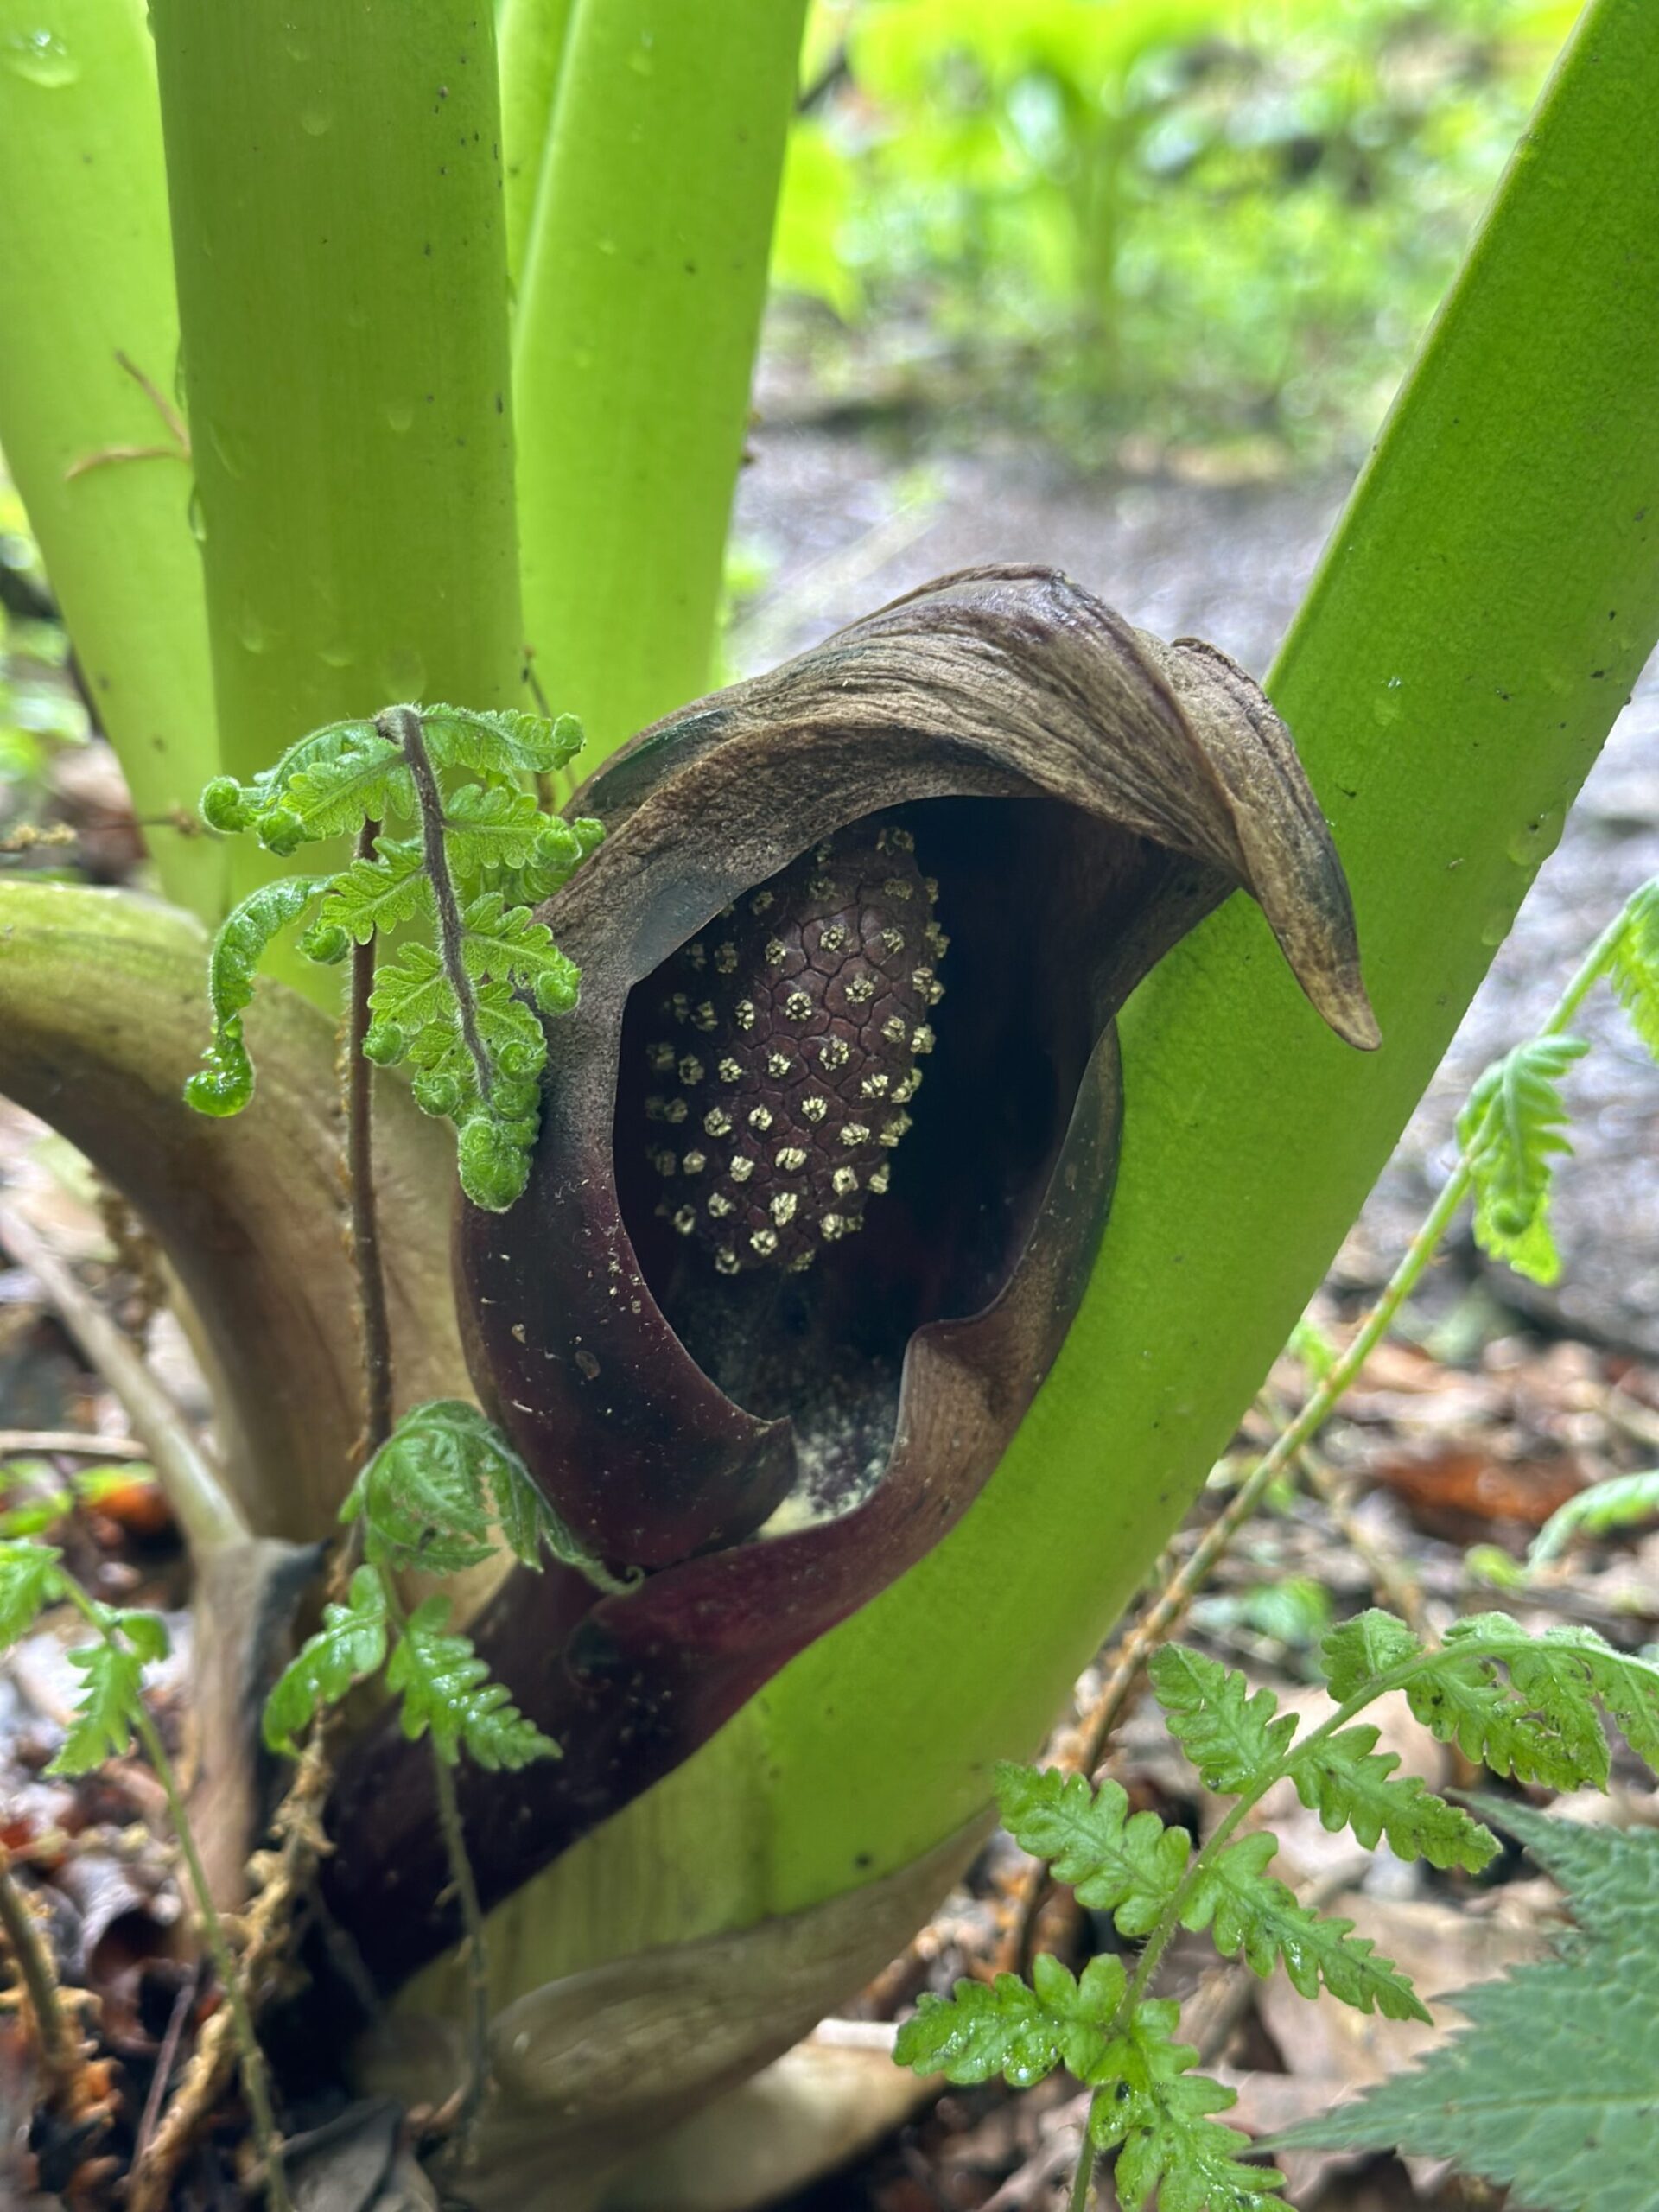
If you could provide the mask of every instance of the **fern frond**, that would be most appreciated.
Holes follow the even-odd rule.
[[[1150,1810],[1128,1816],[1126,1791],[1109,1778],[1094,1790],[1085,1776],[1001,1763],[996,1770],[996,1794],[1004,1824],[1023,1849],[1050,1862],[1054,1878],[1073,1889],[1079,1901],[1090,1909],[1112,1911],[1119,1933],[1134,1939],[1148,1935],[1177,1889],[1186,1867],[1192,1843],[1185,1830],[1167,1827]]]
[[[1210,1789],[1233,1795],[1247,1789],[1280,1763],[1298,1725],[1294,1715],[1277,1716],[1277,1699],[1265,1688],[1252,1694],[1245,1675],[1185,1646],[1164,1645],[1153,1654],[1147,1670],[1154,1694],[1170,1728]]]
[[[1395,1854],[1404,1859],[1422,1859],[1442,1871],[1456,1866],[1478,1873],[1498,1849],[1496,1839],[1463,1811],[1427,1790],[1417,1777],[1395,1777],[1397,1754],[1375,1752],[1379,1730],[1367,1723],[1309,1743],[1290,1763],[1291,1779],[1304,1806],[1318,1813],[1325,1829],[1334,1832],[1350,1827],[1363,1847],[1372,1850],[1384,1834]]]
[[[445,800],[443,824],[446,850],[457,884],[472,886],[488,871],[523,869],[531,860],[549,817],[541,813],[533,795],[512,786],[462,785]]]
[[[1543,1284],[1555,1281],[1561,1263],[1548,1223],[1555,1160],[1573,1149],[1566,1132],[1569,1116],[1558,1088],[1567,1070],[1588,1048],[1584,1039],[1553,1035],[1529,1039],[1487,1068],[1476,1083],[1457,1122],[1458,1139],[1472,1174],[1475,1195],[1475,1236],[1482,1249]]]
[[[489,1677],[487,1666],[465,1636],[448,1631],[449,1600],[439,1595],[423,1601],[400,1630],[385,1670],[388,1687],[401,1696],[401,1726],[411,1740],[429,1732],[435,1751],[449,1764],[456,1764],[462,1745],[479,1764],[492,1770],[516,1770],[542,1758],[560,1756],[559,1747],[513,1707],[505,1686]]]
[[[376,934],[433,912],[431,888],[425,872],[423,849],[419,839],[398,840],[380,836],[375,840],[376,859],[359,858],[330,880],[318,915],[321,925],[341,928],[361,944]]]
[[[410,1039],[435,1025],[443,1030],[458,1030],[459,1013],[455,995],[438,953],[424,943],[413,942],[401,947],[396,960],[379,966],[370,1002],[375,1026],[397,1032],[401,1040],[394,1058],[402,1058]]]
[[[522,710],[479,710],[435,704],[420,709],[430,756],[440,765],[467,767],[484,774],[516,779],[524,772],[549,774],[566,766],[581,749],[584,734],[579,718],[567,714],[553,719]]]
[[[102,1617],[114,1634],[67,1653],[68,1663],[86,1680],[61,1748],[45,1770],[49,1774],[75,1777],[93,1771],[109,1758],[124,1757],[131,1746],[134,1715],[141,1702],[143,1667],[168,1655],[168,1643],[164,1624],[156,1614],[105,1611]]]
[[[1613,987],[1638,1034],[1656,1059],[1659,1061],[1659,878],[1643,886],[1627,904],[1622,929],[1611,956],[1610,972]]]
[[[1212,2117],[1236,2103],[1236,2092],[1191,2070],[1198,2064],[1198,2050],[1173,2041],[1179,2006],[1156,1999],[1138,2005],[1124,2034],[1114,2043],[1107,2060],[1117,2094],[1095,2100],[1089,2131],[1096,2151],[1119,2151],[1113,2175],[1114,2192],[1124,2212],[1134,2212],[1154,2196],[1160,2212],[1259,2212],[1262,2196],[1283,2187],[1283,2177],[1272,2168],[1245,2165],[1237,2154],[1250,2148],[1248,2139]]]
[[[1406,1623],[1380,1608],[1370,1608],[1332,1629],[1321,1641],[1320,1657],[1332,1698],[1341,1705],[1371,1689],[1395,1669],[1423,1655],[1424,1646]]]
[[[34,1541],[0,1541],[0,1649],[28,1633],[42,1611],[63,1595],[63,1581],[57,1563],[62,1555],[56,1547]]]
[[[554,944],[550,930],[523,907],[506,908],[501,892],[491,890],[472,901],[463,913],[462,957],[468,973],[477,980],[493,979],[513,983],[531,991],[542,1012],[553,1015],[570,1011],[577,1002],[579,970]]]
[[[1060,2065],[1085,2084],[1093,2081],[1109,2043],[1110,2023],[1125,1993],[1127,1980],[1122,1960],[1108,1954],[1090,1960],[1078,1980],[1052,1955],[1040,1953],[1033,1961],[1030,1986],[1012,1974],[999,1974],[991,1985],[962,1979],[950,1998],[924,1994],[912,2018],[900,2027],[894,2046],[895,2062],[921,2075],[941,2073],[956,2084],[980,2083],[999,2075],[1016,2088],[1032,2086]]]
[[[364,1519],[368,1556],[396,1570],[413,1567],[448,1574],[481,1563],[493,1554],[492,1514],[513,1554],[525,1565],[539,1571],[543,1547],[607,1591],[626,1587],[591,1556],[546,1503],[505,1437],[478,1408],[461,1399],[427,1402],[410,1409],[359,1474],[341,1510],[342,1520]]]
[[[1376,1955],[1370,1940],[1353,1936],[1351,1921],[1318,1915],[1300,1904],[1285,1884],[1263,1871],[1277,1850],[1277,1839],[1258,1832],[1229,1846],[1200,1870],[1180,1916],[1182,1925],[1195,1931],[1211,1927],[1216,1948],[1224,1957],[1241,1951],[1250,1969],[1264,1978],[1281,1961],[1294,1986],[1305,1997],[1313,1997],[1322,1985],[1343,2003],[1396,2019],[1430,2018],[1409,1984],[1389,1960]]]
[[[288,775],[275,790],[270,805],[253,814],[250,824],[260,842],[278,851],[292,851],[298,844],[356,831],[366,820],[410,815],[414,810],[414,791],[401,747],[371,727],[344,725],[339,728],[336,742],[315,747],[302,767]]]
[[[544,817],[535,849],[528,863],[505,880],[512,902],[535,906],[563,887],[580,864],[603,842],[603,825],[593,817],[578,817],[569,823],[560,816]]]
[[[252,1000],[257,965],[274,936],[297,918],[330,881],[325,875],[288,877],[257,887],[233,907],[218,930],[208,958],[208,994],[214,1027],[200,1069],[188,1078],[183,1090],[186,1101],[198,1112],[220,1118],[240,1112],[252,1096],[255,1073],[244,1041],[241,1014]]]
[[[295,1738],[326,1706],[340,1702],[355,1681],[377,1673],[385,1660],[388,1618],[385,1588],[378,1569],[366,1564],[354,1570],[346,1600],[325,1605],[322,1627],[308,1639],[271,1688],[264,1710],[263,1738],[270,1750],[291,1755],[298,1750]]]

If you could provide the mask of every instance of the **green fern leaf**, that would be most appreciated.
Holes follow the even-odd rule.
[[[1084,1906],[1112,1911],[1118,1931],[1129,1938],[1147,1936],[1180,1883],[1190,1853],[1190,1839],[1184,1830],[1166,1827],[1149,1810],[1128,1817],[1128,1795],[1109,1778],[1095,1791],[1085,1776],[1001,1763],[996,1770],[996,1794],[1004,1824],[1024,1849],[1051,1863],[1053,1878],[1072,1888]]]
[[[1639,889],[1625,907],[1623,927],[1612,954],[1611,968],[1612,984],[1637,1032],[1656,1059],[1659,1059],[1659,878]]]
[[[1488,1864],[1498,1847],[1495,1838],[1462,1810],[1430,1792],[1416,1777],[1395,1777],[1398,1755],[1375,1753],[1379,1731],[1367,1723],[1313,1742],[1291,1759],[1290,1774],[1302,1804],[1319,1814],[1325,1828],[1334,1832],[1348,1826],[1365,1848],[1373,1850],[1382,1834],[1399,1858],[1422,1859],[1440,1870],[1457,1866],[1476,1873]]]
[[[992,1984],[960,1980],[951,1998],[924,1995],[913,2017],[900,2027],[894,2046],[895,2062],[923,2075],[942,2074],[954,2083],[972,2085],[1001,2075],[1014,2088],[1029,2088],[1061,2065],[1084,2083],[1091,2082],[1108,2045],[1109,2024],[1125,1993],[1126,1976],[1122,1962],[1115,1955],[1096,1956],[1085,1967],[1080,1981],[1048,1953],[1034,1958],[1031,1986],[1012,1974],[999,1974]]]
[[[1555,1281],[1561,1263],[1548,1224],[1555,1160],[1573,1149],[1566,1133],[1568,1115],[1558,1086],[1570,1066],[1587,1051],[1585,1040],[1566,1036],[1545,1036],[1525,1042],[1485,1070],[1476,1084],[1457,1123],[1457,1135],[1473,1176],[1476,1205],[1474,1230],[1481,1249],[1540,1283]]]
[[[1180,1918],[1183,1925],[1196,1931],[1212,1926],[1215,1947],[1224,1957],[1241,1951],[1251,1970],[1264,1978],[1281,1961],[1293,1985],[1305,1997],[1315,1996],[1321,1984],[1340,2000],[1363,2012],[1374,2009],[1391,2018],[1429,2018],[1408,1980],[1364,1939],[1351,1936],[1352,1922],[1319,1916],[1299,1904],[1287,1885],[1263,1871],[1278,1847],[1274,1836],[1259,1832],[1230,1845],[1201,1870]]]
[[[397,1568],[416,1565],[436,1572],[458,1572],[492,1555],[491,1510],[509,1548],[524,1564],[539,1572],[543,1548],[609,1592],[632,1586],[613,1578],[587,1552],[545,1501],[505,1437],[477,1408],[463,1400],[425,1402],[404,1413],[391,1437],[361,1471],[342,1510],[342,1519],[364,1518],[372,1555]]]
[[[292,850],[298,844],[354,831],[367,820],[412,814],[415,804],[412,783],[401,747],[371,727],[341,725],[335,743],[315,747],[301,766],[289,772],[273,791],[270,805],[253,816],[251,825],[261,842],[280,851]],[[274,843],[270,834],[273,823],[279,824]]]
[[[526,865],[502,879],[512,902],[534,906],[563,887],[577,868],[603,841],[603,826],[593,817],[577,817],[573,823],[554,816],[543,817],[535,850]]]
[[[101,1639],[68,1653],[68,1662],[86,1679],[62,1746],[45,1771],[72,1777],[93,1771],[108,1759],[124,1757],[131,1746],[134,1713],[142,1694],[142,1674],[147,1658],[127,1640],[112,1643]],[[147,1656],[160,1656],[151,1645]]]
[[[389,930],[433,912],[430,886],[425,873],[423,845],[419,839],[395,840],[382,836],[375,839],[376,859],[359,858],[330,881],[318,916],[321,924],[345,929],[359,944],[366,944],[377,931]]]
[[[488,1507],[474,1422],[479,1416],[461,1401],[437,1401],[410,1409],[362,1468],[341,1510],[342,1521],[363,1518],[368,1557],[397,1571],[416,1566],[445,1575],[484,1564],[493,1554]]]
[[[276,804],[294,777],[336,759],[342,747],[365,743],[378,734],[372,720],[347,720],[321,726],[308,733],[289,746],[272,766],[256,773],[249,784],[240,787],[251,809],[258,810]]]
[[[1528,1636],[1504,1613],[1491,1613],[1467,1618],[1446,1630],[1446,1649],[1455,1654],[1466,1645],[1478,1645],[1507,1666],[1513,1691],[1522,1707],[1538,1714],[1567,1753],[1578,1758],[1577,1781],[1556,1785],[1574,1788],[1589,1782],[1605,1786],[1606,1746],[1591,1700],[1598,1698],[1624,1733],[1633,1751],[1650,1767],[1659,1770],[1659,1669],[1649,1661],[1620,1652],[1591,1629],[1569,1625],[1554,1627],[1537,1637]]]
[[[1091,2139],[1096,2150],[1119,2152],[1113,2174],[1114,2192],[1124,2212],[1134,2212],[1154,2197],[1160,2212],[1260,2212],[1261,2198],[1283,2186],[1283,2177],[1274,2168],[1245,2165],[1237,2154],[1250,2148],[1248,2139],[1212,2118],[1236,2103],[1236,2093],[1192,2070],[1198,2063],[1198,2050],[1173,2041],[1179,2008],[1169,2000],[1150,2000],[1137,2006],[1127,2032],[1113,2044],[1102,2070],[1117,2090],[1113,2100],[1097,2099],[1089,2119]]]
[[[439,1595],[426,1600],[410,1618],[397,1638],[386,1670],[387,1685],[402,1697],[401,1726],[411,1740],[429,1732],[441,1758],[454,1765],[463,1745],[479,1764],[492,1770],[517,1770],[543,1757],[559,1757],[559,1748],[512,1705],[505,1686],[489,1678],[487,1666],[465,1636],[448,1631],[449,1600]]]
[[[62,1595],[63,1583],[57,1564],[62,1554],[55,1547],[35,1541],[0,1541],[0,1649],[3,1649],[29,1631],[41,1611]]]
[[[421,709],[425,738],[435,763],[467,767],[486,774],[515,778],[523,772],[548,774],[567,766],[584,742],[582,728],[577,717],[566,714],[552,719],[522,710],[476,710],[437,704]]]
[[[1447,2158],[1526,2203],[1560,2212],[1649,2212],[1654,2201],[1654,2145],[1659,2141],[1659,1834],[1643,1827],[1622,1830],[1553,1820],[1516,1804],[1479,1802],[1482,1812],[1517,1835],[1565,1890],[1576,1928],[1555,1939],[1555,1956],[1458,1993],[1452,2000],[1470,2022],[1410,2071],[1278,2137],[1273,2147],[1382,2151]]]
[[[428,945],[416,941],[401,947],[397,958],[379,967],[370,1003],[376,1024],[394,1027],[409,1039],[435,1025],[445,1030],[458,1029],[459,1014],[454,994],[438,953]]]
[[[1252,1694],[1245,1675],[1184,1646],[1165,1645],[1154,1654],[1147,1669],[1154,1693],[1170,1728],[1210,1789],[1230,1794],[1243,1791],[1279,1764],[1298,1725],[1294,1715],[1274,1717],[1278,1701],[1266,1688]]]
[[[1552,1515],[1529,1548],[1525,1564],[1532,1573],[1559,1557],[1577,1535],[1598,1535],[1659,1516],[1659,1469],[1601,1480],[1573,1496]]]
[[[252,1000],[257,965],[274,936],[296,918],[329,883],[327,876],[293,876],[260,886],[232,908],[217,931],[208,958],[208,992],[214,1027],[200,1067],[183,1087],[186,1101],[196,1110],[219,1118],[241,1111],[251,1097],[255,1074],[243,1040],[241,1014]]]
[[[1422,1655],[1424,1646],[1406,1624],[1382,1609],[1371,1608],[1331,1630],[1321,1642],[1320,1656],[1331,1695],[1340,1705],[1371,1690],[1386,1675]]]
[[[1413,1712],[1441,1741],[1452,1741],[1493,1771],[1567,1789],[1606,1782],[1609,1753],[1594,1701],[1599,1697],[1647,1764],[1659,1766],[1659,1669],[1614,1649],[1590,1630],[1568,1626],[1529,1637],[1503,1614],[1471,1616],[1447,1630],[1445,1650],[1405,1687]],[[1500,1663],[1509,1670],[1507,1682],[1496,1671]]]
[[[543,1014],[569,1013],[576,1005],[579,969],[555,946],[550,928],[535,921],[528,908],[506,906],[501,892],[493,891],[480,895],[465,909],[462,957],[468,973],[478,980],[493,979],[513,983],[530,990]]]
[[[271,1751],[293,1755],[296,1751],[296,1736],[327,1707],[339,1703],[354,1682],[376,1674],[386,1660],[387,1613],[385,1587],[377,1567],[365,1564],[353,1572],[346,1602],[325,1605],[322,1627],[308,1639],[272,1688],[265,1705],[263,1721],[264,1740]]]
[[[533,795],[511,786],[462,785],[444,802],[444,846],[458,884],[471,885],[487,871],[500,869],[520,870],[531,861],[548,817],[541,813]]]
[[[1484,1764],[1491,1772],[1567,1790],[1579,1786],[1580,1768],[1571,1750],[1546,1722],[1525,1710],[1484,1658],[1455,1656],[1407,1685],[1406,1694],[1414,1715],[1441,1742],[1455,1742],[1467,1758]]]

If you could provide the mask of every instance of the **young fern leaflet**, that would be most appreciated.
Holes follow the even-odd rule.
[[[260,958],[276,934],[309,914],[298,949],[309,959],[327,965],[392,929],[407,933],[376,979],[364,1052],[381,1066],[409,1063],[416,1106],[457,1125],[460,1180],[474,1205],[501,1211],[522,1192],[539,1122],[539,1084],[547,1053],[541,1019],[573,1010],[581,979],[531,910],[565,882],[603,835],[597,822],[543,814],[522,779],[566,766],[582,741],[576,720],[438,706],[389,708],[372,721],[343,721],[308,734],[247,785],[219,777],[203,792],[202,814],[212,829],[251,833],[277,855],[390,819],[413,823],[415,836],[376,835],[372,849],[334,874],[294,875],[255,889],[226,918],[209,958],[213,1038],[185,1096],[202,1113],[231,1116],[250,1103],[255,1078],[242,1027]]]

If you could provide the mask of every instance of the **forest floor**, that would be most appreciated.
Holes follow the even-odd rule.
[[[1495,1594],[1470,1548],[1492,1546],[1518,1565],[1548,1516],[1587,1484],[1659,1465],[1659,1077],[1605,993],[1586,1017],[1594,1050],[1572,1078],[1576,1156],[1562,1164],[1556,1219],[1565,1270],[1548,1294],[1489,1267],[1455,1239],[1323,1437],[1312,1464],[1242,1529],[1194,1605],[1183,1631],[1295,1703],[1313,1695],[1313,1649],[1327,1623],[1371,1602],[1413,1611],[1432,1629],[1476,1606],[1503,1605],[1532,1624],[1585,1622],[1629,1649],[1659,1640],[1659,1529],[1650,1525],[1572,1548],[1560,1562]],[[1196,631],[1263,670],[1307,580],[1344,487],[1076,478],[1020,453],[935,451],[930,457],[774,417],[756,433],[737,521],[754,577],[728,641],[734,669],[764,665],[931,575],[986,560],[1047,560],[1164,635]],[[125,1761],[73,1786],[45,1777],[78,1688],[54,1632],[26,1639],[0,1682],[0,1840],[36,1893],[66,1979],[96,1992],[128,2133],[143,2131],[207,1999],[173,1937],[180,1910],[145,1770]],[[1339,1344],[1387,1276],[1449,1167],[1452,1119],[1481,1065],[1534,1027],[1591,939],[1659,862],[1659,681],[1651,671],[1624,715],[1433,1086],[1316,1303],[1315,1317]],[[163,1503],[143,1472],[118,1395],[79,1351],[62,1305],[6,1240],[0,1213],[0,1507],[40,1516],[101,1596],[168,1610],[180,1651],[152,1684],[162,1724],[181,1737],[190,1700],[188,1567]],[[1065,2202],[1080,2104],[1061,2078],[1019,2098],[993,2088],[935,2094],[887,2070],[842,2137],[835,2170],[772,2179],[771,2195],[702,2200],[702,2212],[785,2202],[796,2212],[1051,2212]],[[1439,1874],[1356,1847],[1294,1804],[1271,1808],[1284,1878],[1348,1917],[1431,1993],[1465,1986],[1538,1952],[1556,1894],[1512,1854],[1490,1879]],[[1186,2035],[1240,2094],[1237,2124],[1267,2133],[1406,2063],[1430,2031],[1359,2016],[1208,1961],[1197,1944],[1172,1955]],[[207,1396],[132,1225],[60,1140],[0,1104],[0,1197],[143,1348],[189,1422],[207,1421]],[[880,2060],[890,2023],[918,1993],[998,1964],[1031,1870],[1001,1838],[912,1948],[824,2037],[823,2048]],[[1497,2202],[1434,2163],[1301,2154],[1287,2169],[1299,2212],[1377,2212]],[[1135,1802],[1202,1830],[1213,1811],[1145,1699],[1116,1732],[1108,1766]],[[63,2193],[74,2146],[6,2176],[31,2078],[15,2021],[0,2015],[0,2202],[95,2206],[105,2197]],[[1301,1362],[1285,1357],[1162,1569],[1187,1554],[1308,1385]],[[60,813],[105,840],[105,875],[123,873],[121,795],[81,765],[60,797]],[[1469,1778],[1413,1725],[1383,1711],[1384,1745],[1433,1787]],[[1580,1819],[1659,1823],[1654,1793],[1621,1766],[1612,1791],[1565,1808]],[[1038,1936],[1076,1964],[1111,1936],[1060,1901],[1046,1909]],[[187,2175],[180,2206],[234,2204],[226,2158]],[[315,2195],[312,2212],[369,2212],[343,2181]],[[98,1451],[28,1443],[40,1432],[95,1439]],[[1098,1668],[1078,1684],[1080,1711],[1099,1688]]]

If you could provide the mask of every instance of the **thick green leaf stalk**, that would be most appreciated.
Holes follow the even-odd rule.
[[[551,131],[559,77],[574,0],[503,0],[499,22],[508,279],[516,292],[523,279],[531,230],[538,202],[544,162]]]
[[[485,708],[517,700],[522,643],[516,562],[499,95],[491,11],[471,0],[426,0],[414,10],[346,0],[154,0],[188,402],[197,463],[209,618],[226,772],[245,782],[307,730],[400,701],[438,696]],[[244,840],[231,860],[237,894],[280,865]]]
[[[39,542],[101,726],[117,749],[166,896],[211,923],[222,909],[225,855],[209,838],[175,828],[216,766],[216,735],[200,557],[188,525],[193,480],[188,454],[168,421],[178,365],[178,333],[154,60],[140,0],[0,0],[0,442]]]
[[[1235,898],[1156,970],[1122,1019],[1127,1118],[1116,1196],[1092,1287],[1063,1353],[1001,1470],[956,1532],[903,1580],[798,1657],[706,1748],[500,1910],[513,1932],[493,1948],[519,1987],[608,1956],[792,1911],[906,1865],[988,1802],[995,1759],[1027,1755],[1190,1503],[1389,1154],[1659,632],[1659,18],[1646,0],[1600,0],[1588,10],[1341,523],[1270,681],[1333,824],[1353,888],[1382,1051],[1362,1058],[1326,1035],[1281,967],[1255,907]]]
[[[581,715],[590,734],[589,766],[633,730],[707,687],[732,492],[741,458],[804,0],[731,0],[717,10],[688,10],[680,0],[578,0],[569,30],[519,301],[514,342],[526,628],[550,703]]]

